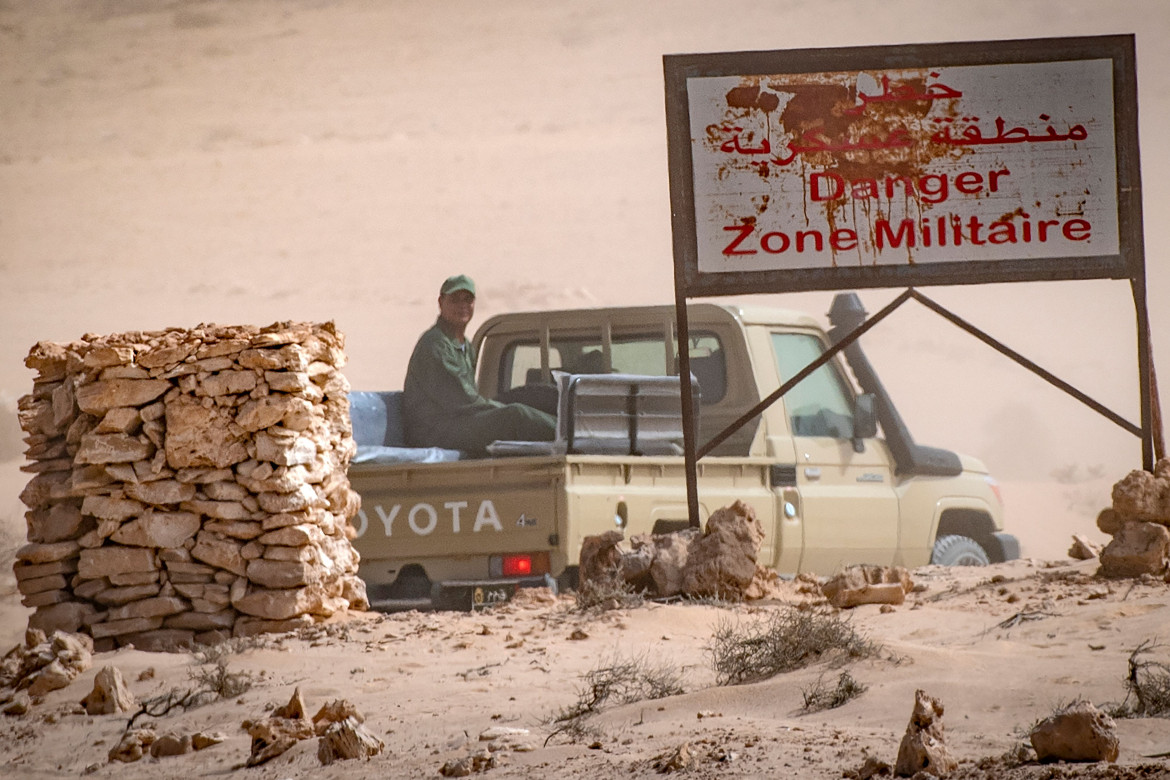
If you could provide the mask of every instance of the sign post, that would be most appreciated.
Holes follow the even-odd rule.
[[[1107,36],[828,49],[676,55],[664,56],[676,296],[680,335],[686,332],[685,300],[690,297],[751,293],[1106,278],[1130,279],[1135,301],[1141,393],[1143,465],[1153,469],[1152,380],[1145,297],[1134,37]],[[688,482],[694,483],[694,432],[687,436]],[[697,524],[697,500],[691,496],[692,524]],[[681,349],[680,370],[687,371],[686,349]],[[684,404],[691,403],[688,383],[683,383]]]

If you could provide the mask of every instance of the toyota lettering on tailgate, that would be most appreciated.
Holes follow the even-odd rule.
[[[373,512],[382,525],[386,536],[392,537],[395,521],[403,517],[410,531],[419,536],[428,536],[439,528],[441,522],[445,528],[449,526],[452,533],[458,534],[466,529],[472,503],[468,501],[450,501],[437,505],[421,502],[404,509],[404,504],[393,504],[388,511],[380,504],[373,504]],[[477,534],[487,527],[501,533],[504,529],[497,510],[492,500],[481,500],[474,512],[474,519],[470,524],[470,531]],[[356,517],[356,538],[362,537],[370,526],[369,517],[365,509],[361,508]],[[537,523],[537,519],[522,513],[516,523],[517,527],[534,527]],[[403,526],[399,523],[399,532]]]

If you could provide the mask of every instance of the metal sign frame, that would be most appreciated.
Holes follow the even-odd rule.
[[[1130,280],[1136,312],[1141,416],[1140,431],[1121,425],[1141,436],[1143,467],[1152,471],[1155,453],[1162,450],[1146,301],[1138,129],[1135,39],[1133,35],[1102,36],[702,54],[664,55],[664,67],[677,326],[681,346],[690,339],[685,304],[689,297],[824,290],[1108,278]],[[782,74],[816,74],[917,69],[926,72],[947,67],[1110,60],[1115,185],[1117,252],[1097,255],[891,264],[710,272],[701,270],[696,208],[694,144],[688,80],[732,76],[762,79]],[[693,424],[694,400],[689,383],[682,383],[684,439],[690,523],[699,526],[696,453],[699,449]],[[679,349],[679,372],[686,377],[691,370],[688,349]],[[768,397],[767,404],[775,401],[799,376]],[[853,339],[873,325],[872,320],[849,337]],[[915,98],[929,98],[921,91]]]
[[[752,293],[986,283],[998,282],[1105,278],[1136,278],[1144,276],[1134,37],[1130,35],[847,48],[678,55],[664,55],[670,189],[676,281],[689,297]],[[1082,257],[899,264],[712,273],[700,271],[699,260],[689,80],[725,76],[758,77],[895,70],[928,70],[952,66],[1051,63],[1068,63],[1080,60],[1111,60],[1114,142],[1116,154],[1116,195],[1119,253]]]

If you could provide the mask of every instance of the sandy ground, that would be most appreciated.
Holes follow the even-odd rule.
[[[1152,756],[1170,751],[1170,719],[1123,719],[1116,724],[1122,751],[1117,765],[1039,767],[1002,758],[1023,741],[1034,722],[1078,698],[1103,706],[1123,701],[1128,656],[1139,643],[1163,633],[1170,606],[1164,583],[1107,582],[1094,579],[1095,563],[1021,561],[982,569],[923,568],[912,572],[920,591],[891,613],[868,605],[852,611],[851,626],[883,647],[879,657],[844,665],[829,660],[755,684],[718,686],[708,650],[713,630],[757,619],[808,599],[790,585],[782,600],[749,605],[657,604],[600,612],[578,610],[571,597],[530,590],[517,602],[482,613],[367,615],[302,633],[257,639],[226,657],[228,671],[251,676],[252,688],[233,700],[136,720],[161,732],[220,731],[227,740],[197,753],[124,765],[107,763],[106,755],[127,726],[127,716],[86,716],[77,706],[101,666],[116,666],[140,701],[191,686],[201,660],[188,654],[149,654],[127,648],[95,657],[93,668],[22,717],[0,720],[0,776],[41,778],[83,775],[128,778],[248,776],[270,778],[331,777],[437,777],[441,765],[484,748],[479,736],[493,728],[520,729],[490,777],[656,777],[655,761],[686,743],[697,761],[687,776],[837,778],[860,767],[868,754],[893,764],[918,688],[943,702],[947,744],[961,763],[956,777],[1170,777],[1170,763]],[[347,699],[365,716],[365,728],[385,742],[385,751],[371,759],[320,766],[316,740],[306,740],[259,768],[242,769],[251,748],[241,724],[285,703],[298,687],[311,713],[330,700]],[[582,700],[585,674],[610,663],[636,659],[680,673],[685,694],[602,709],[588,721],[588,735],[558,733],[552,717]],[[844,670],[868,690],[839,708],[806,713],[803,696],[820,681],[835,681]]]
[[[832,659],[752,685],[719,686],[709,650],[715,630],[765,618],[774,611],[818,601],[788,583],[780,599],[748,605],[657,603],[610,611],[582,611],[573,596],[526,590],[517,602],[480,613],[361,614],[302,633],[253,639],[225,656],[229,672],[247,676],[253,686],[239,698],[138,719],[133,725],[183,733],[218,730],[227,740],[198,753],[121,765],[105,759],[127,726],[127,715],[89,717],[77,707],[101,667],[116,666],[140,701],[194,687],[193,676],[211,668],[204,657],[123,649],[95,656],[93,666],[67,688],[50,694],[26,716],[0,718],[0,776],[35,778],[82,776],[133,778],[249,776],[282,780],[301,777],[437,777],[442,765],[484,749],[478,737],[493,728],[523,729],[501,752],[491,777],[658,777],[655,762],[686,743],[697,761],[687,776],[838,778],[872,756],[893,764],[918,688],[943,702],[948,743],[961,764],[957,777],[982,779],[1058,777],[1132,778],[1170,777],[1170,763],[1151,757],[1170,751],[1170,719],[1119,719],[1119,766],[1036,766],[1005,757],[1024,741],[1032,724],[1078,698],[1106,707],[1124,701],[1128,656],[1140,643],[1161,638],[1170,614],[1170,592],[1163,582],[1107,581],[1095,578],[1096,561],[1072,562],[1063,556],[1073,531],[1104,542],[1093,522],[1094,508],[1108,500],[1108,480],[1074,483],[1008,483],[1003,489],[1027,558],[980,569],[921,568],[911,573],[919,590],[891,613],[866,605],[849,613],[854,628],[883,647],[878,657],[845,664]],[[311,712],[338,698],[353,703],[386,750],[371,760],[320,766],[316,740],[305,741],[261,767],[244,769],[251,747],[242,724],[286,703],[298,687]],[[588,673],[610,664],[634,660],[678,672],[686,693],[599,710],[581,734],[561,733],[553,717],[583,700]],[[9,514],[3,526],[3,570],[0,574],[0,639],[5,649],[21,640],[26,617],[10,573],[11,554],[24,530],[17,515]],[[803,696],[819,684],[833,685],[843,670],[868,689],[840,708],[806,713]],[[10,462],[4,472],[12,496],[24,477]]]

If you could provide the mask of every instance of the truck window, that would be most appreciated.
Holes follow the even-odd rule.
[[[848,439],[853,437],[852,393],[847,391],[842,379],[830,363],[822,366],[786,393],[782,399],[788,412],[793,433],[800,436],[818,436]],[[772,340],[782,383],[795,375],[825,351],[822,342],[812,335],[789,333],[772,333]]]
[[[607,367],[603,343],[599,337],[565,337],[554,334],[550,339],[549,368],[580,374],[603,373],[623,373],[656,376],[665,376],[677,373],[677,366],[667,366],[665,346],[661,335],[614,335],[611,341],[610,360]],[[690,356],[693,371],[700,384],[703,405],[721,400],[726,390],[726,370],[724,353],[717,335],[709,333],[691,334]],[[541,383],[540,343],[534,340],[512,342],[503,350],[500,394],[518,387]]]

